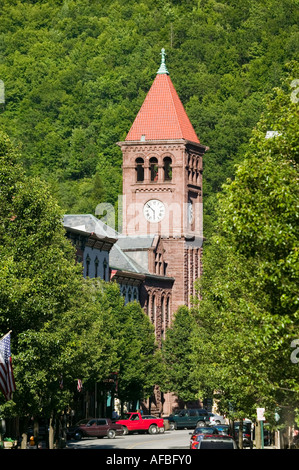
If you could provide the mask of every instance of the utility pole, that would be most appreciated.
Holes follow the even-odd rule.
[[[99,417],[97,415],[97,382],[95,382],[95,418]]]
[[[261,438],[260,425],[260,421],[256,421],[255,428],[255,441],[256,447],[257,449],[261,449]]]
[[[257,408],[257,414],[256,433],[255,432],[256,445],[257,449],[264,449],[264,435],[263,422],[265,419],[264,415],[265,409],[263,408]]]

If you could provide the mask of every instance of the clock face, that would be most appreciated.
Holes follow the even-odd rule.
[[[153,199],[146,202],[143,209],[144,217],[150,222],[158,222],[162,220],[165,214],[165,208],[164,204],[160,201],[155,199]]]

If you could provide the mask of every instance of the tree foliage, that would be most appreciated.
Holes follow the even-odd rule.
[[[203,363],[198,361],[193,371],[200,387],[216,391],[223,410],[229,412],[233,407],[238,410],[240,416],[250,415],[254,417],[256,407],[265,407],[268,412],[267,418],[271,419],[277,406],[296,408],[299,399],[298,380],[298,366],[291,361],[291,341],[298,337],[299,324],[297,290],[298,280],[298,182],[298,103],[291,98],[293,78],[292,74],[284,86],[276,90],[253,134],[245,160],[237,167],[234,180],[227,183],[219,200],[219,233],[213,237],[204,257],[204,275],[198,287],[203,298],[194,309],[197,326],[194,339],[194,361],[199,357],[204,359]],[[272,138],[266,138],[268,130],[277,132]]]
[[[59,412],[72,405],[78,377],[87,389],[96,382],[100,383],[114,371],[119,373],[120,395],[124,400],[139,399],[148,394],[156,372],[152,366],[155,362],[155,341],[152,327],[140,306],[136,304],[125,305],[117,285],[98,280],[84,280],[81,265],[76,265],[74,249],[66,237],[62,222],[62,212],[49,190],[48,185],[37,177],[26,176],[19,162],[19,157],[7,136],[0,132],[0,221],[0,337],[12,329],[12,350],[16,389],[14,400],[4,404],[4,397],[0,397],[3,413],[14,413],[19,416],[49,417],[53,411]]]
[[[159,66],[161,48],[165,47],[167,54],[167,64],[173,82],[202,143],[211,147],[205,158],[204,184],[205,192],[205,236],[211,233],[214,216],[215,194],[228,177],[233,176],[233,165],[241,161],[252,129],[258,120],[263,106],[262,97],[281,82],[285,63],[296,58],[298,27],[298,10],[295,0],[239,1],[192,0],[185,2],[159,0],[143,2],[116,0],[101,2],[82,0],[29,1],[10,0],[1,2],[0,79],[4,81],[6,93],[5,107],[0,116],[1,126],[22,149],[23,159],[28,173],[41,176],[52,183],[61,206],[68,212],[94,212],[97,202],[115,203],[121,190],[121,151],[115,144],[124,139],[153,81]],[[93,189],[96,174],[103,190],[95,204]]]
[[[223,208],[224,218],[224,229],[230,234],[239,251],[245,254],[249,258],[255,258],[258,262],[257,275],[261,284],[261,288],[271,295],[273,305],[271,310],[276,314],[294,314],[298,308],[296,289],[298,278],[298,161],[299,148],[298,137],[298,102],[292,98],[292,89],[290,85],[299,72],[297,66],[284,85],[285,89],[279,88],[274,91],[274,96],[254,133],[248,152],[244,161],[237,169],[234,181],[227,185],[224,191]],[[266,139],[268,131],[276,133],[271,137]]]
[[[184,401],[195,400],[198,396],[198,388],[191,373],[193,367],[191,355],[192,349],[192,333],[194,326],[193,318],[186,306],[181,306],[175,314],[171,327],[166,332],[166,337],[162,347],[162,357],[164,368],[163,370],[164,374],[161,382],[161,386],[164,391],[170,391],[176,394],[178,398]]]
[[[120,294],[118,285],[115,283],[108,283],[104,285],[104,295],[99,296],[99,302],[103,311],[106,311],[110,319],[110,328],[107,322],[104,329],[108,329],[112,344],[115,344],[116,358],[113,367],[110,372],[116,372],[118,379],[117,395],[122,402],[131,401],[146,398],[150,395],[158,373],[159,367],[156,360],[156,348],[154,330],[153,326],[138,302],[134,301],[125,305],[124,299]]]

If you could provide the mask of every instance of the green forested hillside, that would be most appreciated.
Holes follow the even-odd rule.
[[[211,148],[204,159],[205,235],[211,230],[214,196],[228,177],[233,175],[233,164],[242,161],[251,131],[263,111],[263,99],[275,86],[279,86],[286,71],[286,64],[295,59],[298,51],[298,0],[150,0],[145,1],[123,0],[0,0],[0,78],[5,84],[5,104],[0,110],[0,126],[21,149],[25,167],[29,174],[40,175],[51,183],[65,212],[94,212],[97,203],[104,201],[115,203],[121,191],[121,152],[115,143],[124,139],[154,79],[160,63],[160,51],[163,46],[167,54],[167,67],[174,85],[187,111],[201,142]]]

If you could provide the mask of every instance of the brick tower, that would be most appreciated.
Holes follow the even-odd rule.
[[[190,297],[193,293],[193,282],[200,275],[201,255],[203,237],[202,228],[202,158],[207,148],[200,143],[171,80],[165,64],[165,50],[161,49],[162,61],[154,81],[132,126],[124,142],[118,142],[123,154],[123,234],[132,237],[155,235],[159,236],[161,242],[158,257],[152,264],[152,273],[175,278],[172,291],[171,308],[172,315],[180,305],[189,305]]]

